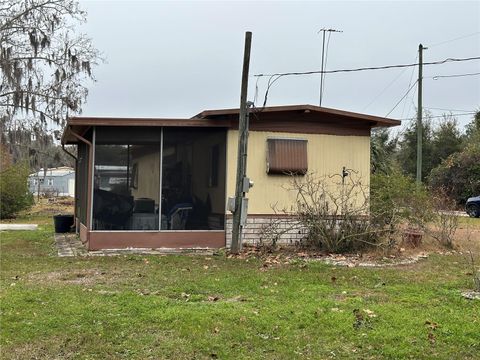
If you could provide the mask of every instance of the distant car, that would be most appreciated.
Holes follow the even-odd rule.
[[[470,217],[476,218],[480,218],[480,196],[475,196],[477,197],[472,197],[467,200],[466,205],[466,211]]]

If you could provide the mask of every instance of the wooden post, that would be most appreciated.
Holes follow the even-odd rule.
[[[246,175],[248,140],[248,115],[247,100],[248,80],[250,56],[252,32],[246,32],[245,37],[244,59],[243,64],[241,90],[240,108],[239,117],[239,134],[238,143],[237,166],[236,182],[235,203],[235,210],[233,214],[232,239],[231,249],[232,253],[237,253],[241,250],[242,244],[242,239],[241,234],[242,230],[241,219],[241,212],[244,195],[243,188],[244,179]]]
[[[419,46],[419,61],[418,84],[418,98],[417,121],[417,148],[416,177],[416,181],[418,185],[422,183],[422,146],[423,148],[422,141],[423,124],[422,119],[422,94],[423,66],[423,51],[424,47],[421,43]]]

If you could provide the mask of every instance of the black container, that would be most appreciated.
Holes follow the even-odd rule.
[[[53,216],[54,221],[55,233],[65,233],[70,232],[70,230],[74,223],[74,216],[72,215],[57,215]]]

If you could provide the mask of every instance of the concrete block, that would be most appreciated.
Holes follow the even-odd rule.
[[[14,230],[15,231],[17,230],[22,231],[26,231],[24,230],[31,231],[39,229],[37,224],[0,224],[0,231],[6,231],[6,230],[10,231]]]

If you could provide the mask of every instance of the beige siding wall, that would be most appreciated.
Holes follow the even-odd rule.
[[[136,198],[149,198],[155,200],[155,204],[158,205],[160,181],[160,173],[159,169],[160,163],[160,153],[159,152],[152,153],[133,159],[132,164],[137,164],[138,180],[137,189],[132,189],[132,195]]]
[[[370,174],[370,138],[366,136],[343,136],[316,134],[300,134],[269,132],[260,132],[252,131],[249,135],[247,175],[255,184],[248,194],[249,202],[249,214],[273,214],[272,205],[276,204],[278,208],[289,208],[295,199],[294,193],[285,189],[285,185],[288,185],[289,178],[285,175],[268,175],[266,172],[267,138],[294,138],[305,139],[309,142],[307,146],[308,158],[308,171],[320,175],[340,174],[343,166],[357,171],[364,184],[369,184]],[[235,193],[236,161],[238,148],[238,130],[229,130],[227,141],[227,197],[233,197]]]

